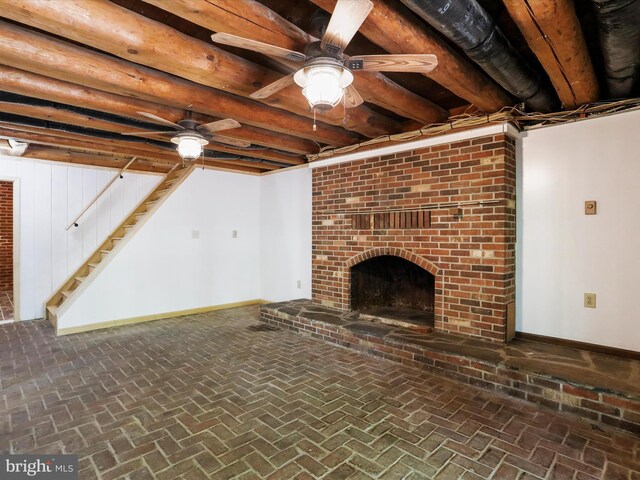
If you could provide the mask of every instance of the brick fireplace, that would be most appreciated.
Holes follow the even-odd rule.
[[[421,269],[433,279],[430,288],[427,280],[422,280],[425,293],[409,292],[407,298],[394,300],[398,305],[431,313],[437,331],[461,334],[498,342],[507,340],[507,317],[512,313],[515,293],[515,139],[502,133],[473,139],[428,147],[412,151],[315,168],[313,172],[312,291],[314,303],[347,311],[360,307],[359,300],[368,289],[382,299],[384,285],[398,283],[403,276],[395,267],[368,267],[369,276],[392,275],[388,279],[375,278],[372,288],[362,287],[361,273],[352,285],[352,275],[373,259],[382,258],[388,264],[394,257],[415,266],[404,277],[419,276],[415,269]],[[400,286],[401,292],[413,288]]]

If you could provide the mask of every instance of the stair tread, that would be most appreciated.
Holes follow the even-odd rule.
[[[99,265],[96,263],[88,263],[87,265],[92,268],[95,268]]]

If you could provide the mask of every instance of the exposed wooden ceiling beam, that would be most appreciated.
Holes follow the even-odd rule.
[[[173,76],[89,50],[19,27],[0,21],[0,63],[24,70],[113,93],[134,97],[178,108],[189,109],[214,116],[234,118],[242,123],[314,140],[321,143],[344,145],[353,143],[360,137],[352,132],[319,122],[317,131],[312,131],[310,120],[300,116],[184,80]]]
[[[128,163],[130,159],[120,157],[94,154],[49,147],[45,147],[36,145],[30,145],[22,156],[24,158],[28,158],[83,165],[89,165],[113,168],[121,168]],[[143,160],[136,160],[127,170],[136,171],[167,173],[172,167],[168,165],[163,165]]]
[[[534,53],[546,71],[564,107],[571,108],[598,100],[599,89],[597,80],[580,23],[576,15],[573,0],[553,0],[537,1],[503,0],[504,4]]]
[[[142,111],[151,113],[175,123],[187,117],[187,112],[184,110],[111,93],[51,78],[0,64],[0,83],[2,90],[21,95],[102,112],[149,122],[150,118],[137,114]],[[226,135],[230,137],[249,141],[254,144],[302,154],[314,152],[319,148],[313,141],[288,135],[279,134],[266,129],[243,125],[242,127],[228,131]],[[193,113],[193,119],[203,123],[208,123],[221,119],[197,113]]]
[[[140,128],[104,120],[81,113],[47,106],[30,105],[0,101],[0,111],[16,115],[81,127],[94,129],[112,133],[135,132],[141,132],[147,129]],[[249,156],[273,161],[288,165],[299,165],[305,163],[305,157],[291,155],[267,149],[241,149],[218,144],[210,144],[204,148],[210,150],[244,156]],[[159,137],[153,136],[140,137],[158,141]],[[167,137],[164,141],[174,148]],[[208,151],[205,155],[211,155]],[[123,136],[123,141],[127,138]]]
[[[174,29],[105,0],[93,0],[89,2],[67,2],[62,9],[57,2],[12,0],[11,5],[0,9],[0,16],[85,44],[127,60],[178,76],[209,87],[247,97],[256,90],[256,85],[266,85],[278,79],[281,75],[209,44],[188,36]],[[317,113],[319,119],[329,124],[338,125],[366,136],[373,137],[387,133],[400,131],[401,125],[363,105],[343,112],[337,109]],[[304,116],[314,117],[299,89],[297,88],[270,96],[261,102]]]
[[[224,32],[242,36],[281,47],[303,52],[307,44],[318,39],[306,33],[265,6],[255,1],[219,0],[143,0],[146,2],[215,32]],[[411,118],[422,123],[431,123],[443,120],[447,117],[447,112],[436,104],[400,86],[382,74],[369,72],[358,72],[354,79],[354,85],[365,101],[375,104],[404,117]]]
[[[508,94],[450,47],[433,31],[427,27],[413,14],[407,9],[388,0],[376,0],[373,9],[359,30],[363,34],[374,43],[392,53],[434,53],[438,59],[438,67],[427,76],[460,97],[472,103],[481,110],[487,112],[494,112],[512,102]],[[328,12],[332,12],[337,0],[310,0],[315,4]]]
[[[144,152],[137,156],[138,151],[108,144],[92,143],[84,141],[79,141],[71,134],[65,135],[66,132],[48,131],[46,133],[60,133],[60,135],[47,135],[28,131],[0,122],[0,136],[10,137],[31,143],[24,156],[38,159],[118,168],[125,164],[120,160],[123,154],[130,158],[134,156],[138,157],[137,164],[153,166],[146,171],[168,171],[179,159],[169,161],[160,154]],[[257,173],[280,168],[271,164],[253,162],[237,159],[225,159],[212,157],[198,160],[199,165],[204,162],[205,166],[211,166]],[[35,145],[43,145],[57,147],[53,149],[40,149]],[[35,126],[27,129],[38,130]],[[113,157],[103,153],[112,153]]]
[[[178,155],[164,149],[141,143],[96,138],[91,136],[40,127],[21,125],[0,121],[0,136],[15,138],[26,142],[65,148],[72,148],[85,150],[91,152],[106,153],[119,156],[132,157],[137,157],[156,161],[160,163],[171,164],[177,163],[180,159]]]

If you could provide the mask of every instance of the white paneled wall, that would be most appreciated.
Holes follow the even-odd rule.
[[[19,233],[18,247],[19,257],[19,319],[23,320],[43,317],[44,303],[50,295],[97,247],[108,235],[163,177],[156,175],[125,172],[124,178],[115,182],[97,203],[86,212],[79,222],[79,227],[64,231],[66,227],[73,219],[118,172],[113,170],[17,158],[0,155],[0,179],[12,179],[17,182],[19,211],[18,227]]]

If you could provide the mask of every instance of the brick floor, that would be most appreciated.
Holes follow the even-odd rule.
[[[10,321],[14,320],[13,291],[0,291],[0,321]]]
[[[80,454],[80,479],[106,479],[293,478],[363,479],[367,478],[504,479],[640,479],[640,438],[562,415],[425,372],[258,324],[258,308],[248,307],[57,338],[49,325],[41,320],[0,326],[0,452],[73,453]]]

